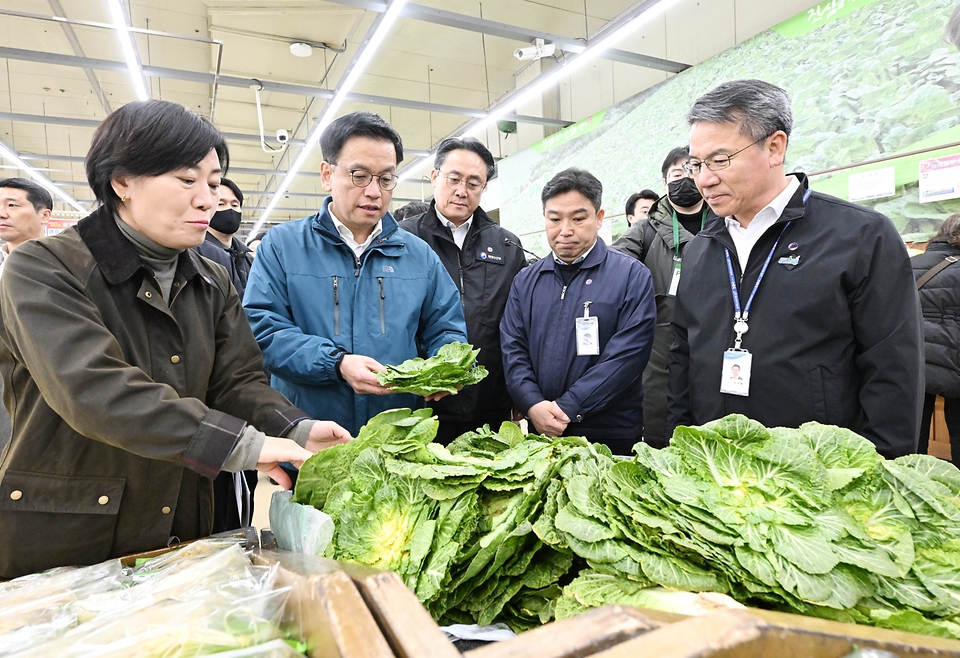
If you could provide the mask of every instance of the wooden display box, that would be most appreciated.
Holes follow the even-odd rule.
[[[701,617],[694,617],[665,626],[596,654],[591,658],[633,658],[644,656],[665,658],[842,658],[857,648],[886,650],[902,658],[960,657],[960,641],[925,636],[859,625],[842,623],[796,615],[751,609],[722,611]]]

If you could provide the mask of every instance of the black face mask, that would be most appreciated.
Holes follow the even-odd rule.
[[[668,183],[668,197],[674,206],[682,208],[691,208],[701,202],[703,198],[693,179],[686,177]]]
[[[222,233],[231,235],[237,232],[241,223],[241,212],[230,208],[216,211],[210,221],[209,227]]]

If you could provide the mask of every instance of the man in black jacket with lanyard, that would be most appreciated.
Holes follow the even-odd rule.
[[[711,221],[686,248],[673,323],[676,340],[671,352],[669,426],[705,423],[730,413],[741,413],[768,426],[796,427],[809,420],[850,428],[872,441],[883,456],[892,458],[916,451],[923,390],[923,356],[918,301],[911,265],[904,244],[891,222],[879,213],[811,190],[803,174],[785,175],[784,159],[792,123],[791,102],[783,89],[756,79],[727,82],[696,101],[687,118],[691,126],[689,168],[707,203],[720,219]],[[735,363],[741,379],[729,377]]]
[[[476,385],[464,388],[460,393],[432,403],[440,422],[436,441],[446,444],[461,434],[473,430],[488,422],[495,431],[502,421],[510,419],[512,403],[506,388],[501,355],[499,325],[514,276],[525,266],[524,254],[517,236],[495,224],[479,206],[482,192],[496,171],[494,158],[488,149],[475,138],[452,138],[441,142],[430,177],[434,187],[434,200],[425,214],[402,221],[399,225],[428,243],[438,255],[460,292],[470,342],[481,350],[477,361],[489,370],[489,376]]]

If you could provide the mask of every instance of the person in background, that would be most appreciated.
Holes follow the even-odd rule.
[[[668,430],[678,425],[700,425],[734,412],[769,426],[796,427],[811,420],[847,428],[871,440],[881,455],[890,459],[916,451],[923,392],[923,350],[919,306],[913,273],[904,243],[891,221],[879,213],[811,190],[804,174],[785,174],[784,160],[792,125],[791,101],[784,90],[760,80],[737,80],[723,84],[699,98],[689,113],[691,159],[687,164],[702,195],[720,220],[710,221],[686,247],[673,321],[675,340],[671,353]],[[735,362],[741,365],[741,383],[732,388],[721,375]]]
[[[666,431],[668,376],[670,349],[674,338],[671,324],[684,254],[687,245],[700,230],[706,220],[708,209],[690,174],[683,169],[689,159],[689,148],[684,146],[671,149],[662,163],[662,180],[666,195],[654,202],[648,218],[637,223],[612,244],[612,248],[638,259],[646,265],[652,276],[657,308],[657,325],[651,356],[643,375],[644,407],[644,422],[643,441],[654,447],[661,448],[669,444],[670,436]]]
[[[501,339],[507,387],[516,406],[528,417],[534,431],[550,436],[573,435],[607,445],[615,455],[629,455],[634,444],[640,440],[643,423],[641,375],[649,357],[654,334],[656,312],[650,272],[640,262],[607,247],[598,236],[603,220],[601,182],[587,171],[571,168],[556,174],[541,191],[547,237],[552,253],[519,273],[513,282],[501,324]]]
[[[951,441],[953,464],[960,464],[960,266],[954,264],[960,260],[960,214],[954,214],[945,221],[923,254],[914,256],[911,260],[920,298],[924,330],[925,364],[925,392],[917,452],[927,454],[931,423],[937,395],[944,396],[944,414]]]
[[[47,223],[51,215],[53,204],[52,196],[46,189],[34,182],[23,178],[7,178],[0,181],[0,239],[4,240],[4,244],[0,247],[0,275],[1,277],[6,258],[13,250],[28,240],[44,237]],[[0,452],[11,438],[11,418],[5,407],[0,407]],[[2,380],[0,380],[0,396],[3,392]]]
[[[210,221],[204,241],[195,249],[203,256],[221,265],[227,270],[235,289],[242,300],[254,252],[234,236],[240,227],[243,201],[243,193],[232,180],[221,177],[218,206]],[[251,525],[253,516],[254,494],[258,479],[258,473],[255,469],[237,473],[221,472],[214,481],[214,534]]]
[[[625,206],[625,212],[628,228],[632,226],[641,220],[647,219],[649,211],[653,204],[659,199],[659,195],[651,189],[644,189],[637,193],[631,195],[628,199]]]
[[[203,256],[221,264],[229,273],[234,286],[242,300],[253,257],[253,251],[235,236],[240,227],[242,213],[243,195],[238,186],[230,179],[222,178],[218,206],[211,219],[204,242],[196,249]]]
[[[426,212],[431,205],[424,201],[412,201],[392,212],[393,216],[398,222],[419,216]]]
[[[482,143],[474,138],[450,138],[440,143],[430,177],[434,188],[434,199],[425,213],[400,223],[400,227],[424,240],[437,254],[460,292],[470,344],[480,349],[478,360],[490,373],[484,380],[432,405],[438,416],[440,424],[436,440],[445,445],[462,434],[489,424],[495,431],[502,422],[511,418],[512,403],[504,381],[499,325],[514,276],[527,264],[517,236],[494,223],[479,205],[486,183],[497,173],[494,157]]]
[[[0,284],[0,375],[5,389],[18,391],[5,399],[13,419],[14,434],[0,461],[0,578],[11,578],[60,566],[91,564],[209,535],[213,524],[213,479],[220,471],[261,470],[285,486],[291,484],[277,464],[282,461],[300,463],[321,448],[351,439],[336,423],[312,421],[269,385],[262,371],[262,359],[227,272],[199,256],[192,248],[201,243],[217,203],[221,176],[230,161],[225,138],[206,119],[175,103],[153,100],[128,103],[108,116],[97,129],[85,161],[87,180],[100,206],[95,212],[60,234],[20,245],[8,258]]]
[[[256,251],[263,239],[267,233],[267,229],[258,233],[247,245],[251,251],[251,256],[255,258]]]
[[[272,227],[258,249],[243,302],[275,387],[310,414],[336,421],[354,434],[371,418],[386,409],[423,406],[423,399],[411,394],[394,392],[380,385],[376,376],[388,364],[394,365],[418,356],[433,356],[449,342],[468,342],[458,290],[435,253],[420,239],[400,229],[388,209],[397,181],[396,169],[403,156],[401,137],[390,124],[374,113],[356,112],[336,119],[323,131],[320,141],[324,159],[320,166],[322,186],[331,193],[316,214]],[[430,402],[443,396],[441,392],[427,398]]]
[[[35,182],[21,178],[8,178],[0,180],[0,238],[5,242],[0,248],[0,276],[6,258],[13,250],[28,240],[44,238],[46,226],[51,216],[53,205],[52,196],[47,190]]]

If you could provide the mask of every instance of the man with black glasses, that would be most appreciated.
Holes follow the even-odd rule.
[[[422,400],[411,394],[396,394],[378,384],[376,374],[384,370],[383,364],[398,364],[413,357],[434,355],[446,343],[468,340],[458,290],[436,255],[423,241],[399,229],[388,209],[397,180],[396,169],[402,158],[402,142],[394,128],[376,114],[358,111],[335,120],[325,130],[320,141],[324,159],[320,167],[322,186],[331,193],[317,214],[273,227],[260,244],[247,284],[244,306],[272,377],[271,384],[314,417],[337,422],[354,434],[373,416],[390,408],[422,406]],[[439,399],[443,393],[426,399]]]
[[[727,82],[696,101],[687,118],[691,128],[689,168],[703,197],[717,216],[687,245],[673,322],[676,341],[671,351],[669,425],[702,424],[731,413],[741,413],[768,426],[796,427],[811,420],[841,426],[867,437],[887,459],[915,452],[922,405],[924,356],[916,288],[906,248],[892,223],[884,215],[811,190],[804,174],[785,175],[784,160],[792,124],[791,102],[784,90],[756,79]],[[736,365],[740,379],[727,377]]]
[[[437,441],[446,444],[461,434],[489,424],[496,429],[502,421],[510,419],[512,405],[504,378],[500,344],[499,325],[514,276],[527,264],[517,236],[494,223],[480,206],[482,192],[497,170],[493,156],[482,143],[473,138],[450,138],[441,143],[435,158],[435,166],[430,176],[434,189],[434,198],[425,214],[402,221],[399,226],[426,241],[437,254],[460,291],[471,344],[481,349],[478,360],[490,373],[483,381],[433,405],[440,421]]]

